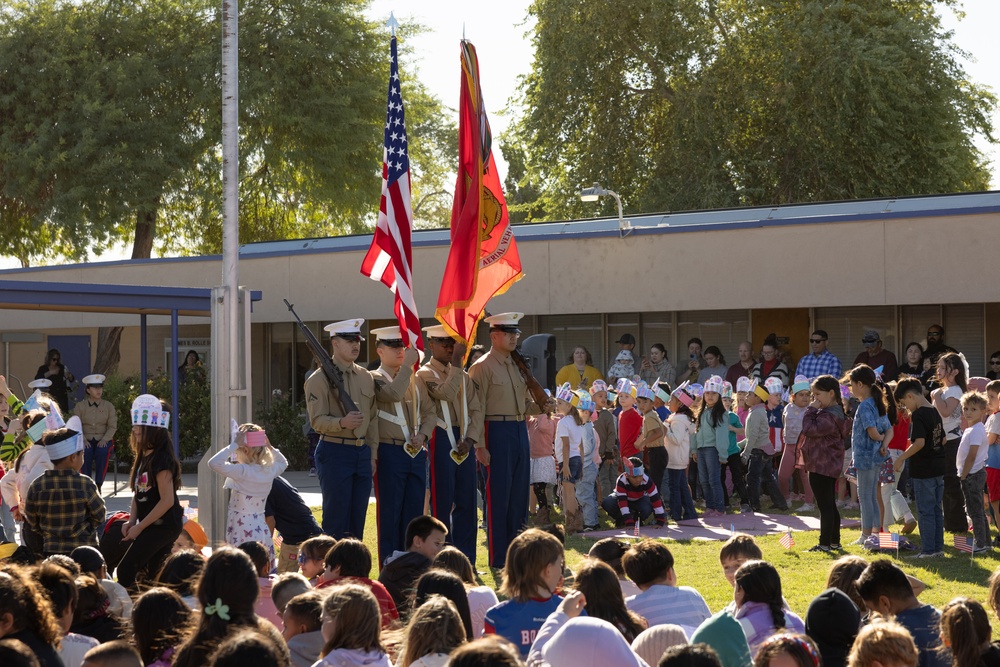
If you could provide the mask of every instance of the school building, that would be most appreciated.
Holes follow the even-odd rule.
[[[808,334],[817,327],[830,333],[829,348],[847,367],[860,352],[863,331],[879,330],[884,346],[900,358],[908,341],[925,342],[926,327],[937,323],[945,327],[945,343],[965,353],[974,376],[984,374],[990,353],[1000,348],[1000,297],[990,270],[1000,255],[994,244],[1000,219],[1000,192],[981,193],[630,216],[623,228],[615,218],[516,225],[515,234],[525,276],[506,293],[490,302],[491,312],[523,311],[522,337],[542,331],[556,335],[558,367],[565,363],[576,344],[588,347],[602,373],[612,362],[621,333],[634,333],[640,351],[662,342],[674,364],[692,336],[719,347],[731,365],[740,341],[752,340],[756,351],[767,334],[774,332],[795,360],[808,353]],[[393,323],[391,295],[385,287],[358,273],[370,235],[245,244],[240,250],[240,283],[263,294],[252,311],[253,402],[280,390],[298,398],[312,358],[283,301],[286,297],[318,336],[327,322],[362,316],[368,329]],[[91,369],[99,326],[123,326],[120,373],[138,373],[140,349],[139,322],[135,315],[0,309],[0,366],[17,392],[31,380],[49,348],[58,346],[68,367],[80,379]],[[66,265],[0,271],[0,281],[205,287],[222,284],[220,255]],[[413,233],[414,287],[418,309],[431,324],[449,245],[448,230],[426,230]],[[173,369],[181,362],[170,357],[171,326],[168,317],[148,316],[147,364],[150,369]],[[178,335],[181,361],[188,349],[210,356],[208,318],[181,317]],[[374,340],[369,336],[361,357],[374,358]]]

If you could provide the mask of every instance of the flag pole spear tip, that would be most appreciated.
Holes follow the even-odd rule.
[[[393,12],[390,12],[390,16],[385,25],[390,28],[392,37],[396,36],[395,35],[396,29],[399,25],[399,22],[395,18]]]

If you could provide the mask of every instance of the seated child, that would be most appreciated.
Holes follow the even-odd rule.
[[[907,629],[898,623],[890,621],[882,621],[863,626],[854,643],[848,658],[848,667],[916,667],[918,663],[918,652],[913,639]]]
[[[657,527],[665,525],[666,519],[662,502],[657,488],[645,473],[641,459],[637,457],[632,457],[626,460],[626,471],[618,478],[615,492],[607,496],[601,505],[615,522],[616,526],[633,526],[636,521],[643,522],[655,513]]]
[[[292,663],[295,667],[309,667],[315,663],[325,643],[321,630],[322,618],[323,596],[318,592],[308,592],[296,596],[289,600],[283,611],[282,618],[283,625],[282,636],[285,640],[291,655]]]
[[[286,573],[278,575],[271,588],[271,597],[279,614],[283,614],[287,603],[294,597],[311,591],[312,587],[309,582],[302,574],[296,573]]]
[[[656,540],[644,539],[632,545],[623,557],[623,568],[630,579],[637,585],[641,592],[625,599],[627,608],[645,618],[650,627],[660,624],[675,624],[681,626],[689,636],[700,624],[711,616],[707,603],[698,591],[690,587],[678,586],[673,556],[665,544]]]
[[[324,560],[324,570],[321,583],[315,588],[320,589],[330,587],[337,583],[358,583],[369,589],[374,595],[379,604],[383,630],[392,627],[399,618],[398,611],[392,598],[384,586],[379,582],[367,578],[372,568],[372,556],[367,546],[358,539],[348,538],[339,541],[329,550]]]

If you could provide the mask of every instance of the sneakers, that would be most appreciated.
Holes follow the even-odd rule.
[[[814,504],[810,503],[805,503],[799,507],[796,511],[805,512],[812,512],[816,509]]]
[[[880,549],[878,535],[872,534],[865,539],[862,545],[863,548],[870,551],[877,551]]]
[[[917,522],[914,518],[910,520],[905,522],[899,533],[906,535],[911,533],[915,530],[917,526]]]
[[[830,545],[831,552],[832,551],[843,551],[843,546],[839,543],[835,543]]]
[[[316,477],[317,475],[317,470],[315,467],[311,467],[308,473],[309,477]]]
[[[854,545],[863,546],[868,538],[872,536],[869,535],[862,535],[857,539],[849,543],[849,545]]]
[[[831,547],[822,544],[818,544],[806,550],[808,552],[814,552],[829,553],[832,551]]]
[[[977,546],[973,548],[973,553],[980,553],[989,552],[994,548],[990,545],[983,545],[981,546]]]
[[[753,511],[749,504],[742,504],[739,510],[741,514],[751,514],[754,512]]]
[[[598,526],[585,526],[582,531],[583,532],[592,532],[598,529],[600,527]]]
[[[924,552],[919,553],[911,558],[918,559],[924,559],[935,558],[940,557],[944,555],[944,551],[941,551],[928,553]]]

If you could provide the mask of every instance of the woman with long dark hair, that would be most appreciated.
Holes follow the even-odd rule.
[[[50,381],[51,385],[46,392],[56,400],[64,414],[69,411],[68,396],[69,387],[75,379],[73,375],[61,361],[61,352],[54,348],[47,352],[44,363],[37,369],[35,380],[46,379]]]

